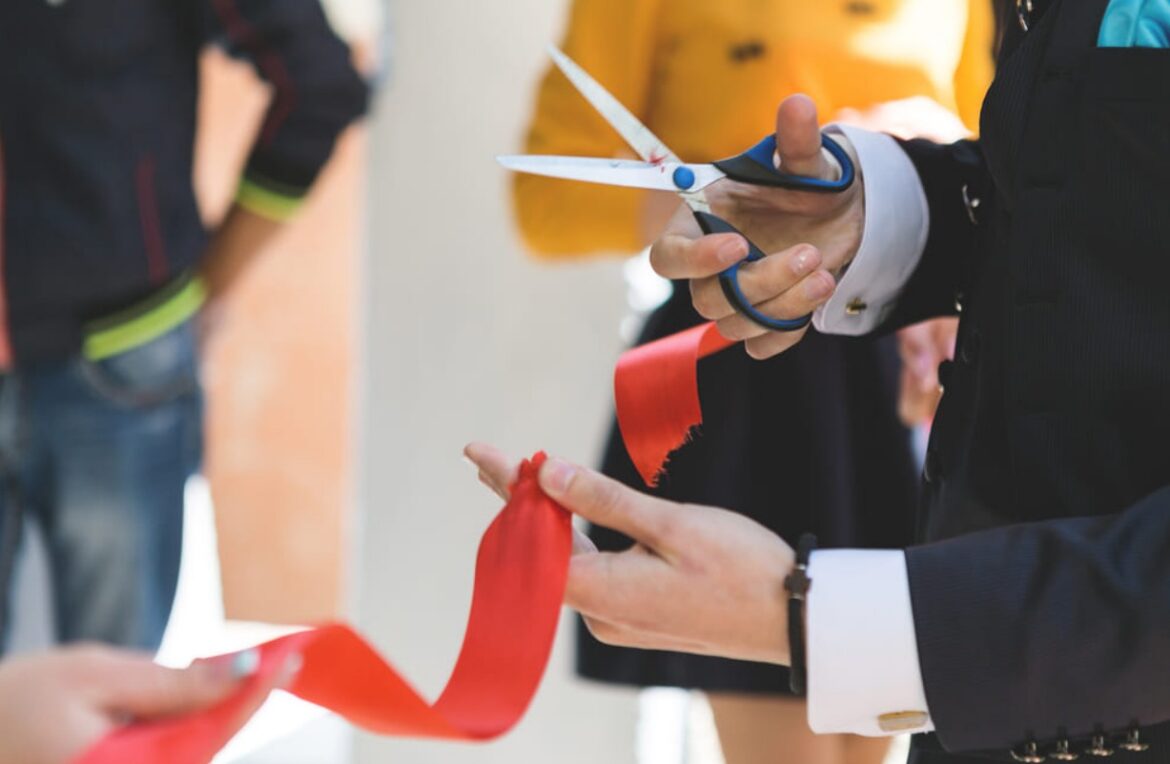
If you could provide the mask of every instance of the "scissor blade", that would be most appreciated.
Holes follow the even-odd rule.
[[[675,192],[679,190],[673,181],[670,169],[664,165],[657,165],[636,161],[550,156],[502,156],[497,158],[501,165],[510,170],[549,177],[608,185]]]
[[[579,66],[557,48],[550,46],[549,52],[558,67],[578,90],[624,139],[643,160],[655,164],[665,161],[681,163],[680,159],[636,117],[610,93]]]

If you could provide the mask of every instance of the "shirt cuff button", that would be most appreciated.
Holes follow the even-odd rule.
[[[929,720],[928,714],[923,711],[905,711],[901,712],[883,714],[878,718],[879,728],[886,733],[900,733],[909,732],[920,729],[926,726]]]

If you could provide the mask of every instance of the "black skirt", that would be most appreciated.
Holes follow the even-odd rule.
[[[861,339],[822,336],[811,331],[797,347],[764,363],[752,359],[738,346],[700,362],[698,373],[704,424],[697,438],[672,455],[668,470],[654,494],[667,499],[729,508],[751,517],[792,543],[804,532],[817,533],[821,547],[900,548],[912,543],[917,489],[917,473],[909,432],[895,416],[899,364],[893,338]],[[788,694],[787,668],[701,656],[611,647],[596,641],[579,621],[577,668],[583,678],[625,685],[674,687],[726,692]],[[699,324],[685,285],[676,285],[672,298],[649,317],[639,345]],[[614,424],[601,468],[606,474],[640,490],[647,491],[627,453]],[[621,550],[631,545],[629,538],[595,526],[589,534],[602,550]]]

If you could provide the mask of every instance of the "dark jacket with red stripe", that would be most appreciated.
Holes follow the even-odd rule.
[[[199,260],[207,242],[192,187],[199,53],[209,43],[220,43],[235,56],[247,57],[272,87],[275,95],[247,165],[247,181],[287,197],[304,195],[332,151],[337,135],[366,109],[369,89],[351,65],[349,49],[330,29],[318,0],[1,0],[0,5],[0,253],[3,282],[3,324],[19,364],[64,358],[79,350],[85,322],[139,300]]]

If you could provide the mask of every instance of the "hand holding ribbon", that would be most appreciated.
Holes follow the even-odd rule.
[[[127,762],[166,762],[170,764],[205,764],[241,728],[293,654],[300,654],[303,667],[285,688],[293,694],[334,711],[356,725],[379,734],[457,740],[486,740],[505,733],[522,717],[539,684],[551,650],[563,598],[572,544],[570,516],[539,488],[536,477],[545,456],[541,453],[518,468],[508,503],[483,536],[477,560],[474,592],[465,640],[446,689],[433,704],[426,701],[356,633],[344,625],[329,625],[281,638],[259,646],[260,667],[253,677],[227,699],[199,714],[127,726],[105,738],[78,759],[78,764],[123,764]]]
[[[721,509],[694,505],[681,505],[642,494],[597,473],[551,458],[539,472],[540,487],[550,498],[578,516],[631,537],[636,545],[621,553],[607,553],[584,547],[571,558],[565,603],[583,614],[592,632],[603,642],[631,647],[678,651],[784,664],[788,661],[787,616],[783,581],[793,567],[794,552],[783,540],[747,517]],[[512,468],[505,456],[488,445],[469,445],[466,453],[480,469],[483,481],[493,488],[508,483]]]

